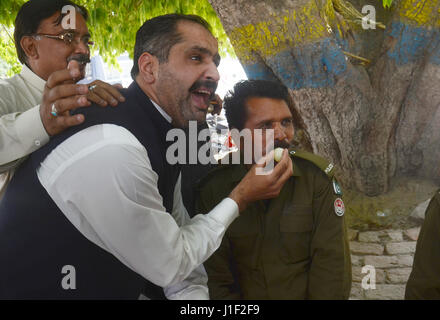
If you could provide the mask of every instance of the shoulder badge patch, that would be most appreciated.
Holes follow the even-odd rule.
[[[335,213],[338,216],[343,216],[345,212],[345,206],[343,200],[341,198],[337,198],[334,203]]]
[[[327,175],[334,167],[334,166],[331,162],[324,171]]]
[[[333,185],[334,193],[337,195],[343,196],[341,195],[343,195],[341,186],[339,184],[336,180],[337,179],[333,179]]]

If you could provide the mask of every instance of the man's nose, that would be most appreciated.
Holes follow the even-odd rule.
[[[211,62],[208,66],[206,71],[205,73],[205,77],[207,80],[211,80],[217,82],[219,81],[220,77],[217,66],[216,65],[214,62]]]
[[[71,44],[74,44],[75,50],[75,54],[88,54],[90,53],[90,49],[89,46],[82,41],[75,41]]]
[[[274,139],[280,141],[284,140],[288,137],[287,136],[285,132],[285,129],[282,127],[280,123],[276,123],[274,129]]]

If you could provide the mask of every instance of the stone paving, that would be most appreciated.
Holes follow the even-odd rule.
[[[352,255],[352,287],[350,299],[363,300],[379,299],[380,300],[396,300],[404,298],[405,287],[411,271],[416,245],[416,241],[420,231],[420,227],[404,230],[388,230],[359,232],[355,230],[349,230],[350,247]],[[374,284],[369,280],[375,273],[375,288],[362,289],[362,281],[368,286]]]

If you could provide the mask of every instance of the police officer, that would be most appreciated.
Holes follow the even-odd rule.
[[[425,214],[425,220],[420,233],[417,243],[412,272],[407,283],[405,295],[405,299],[440,299],[440,189],[431,200]]]
[[[267,142],[264,137],[260,141],[256,138],[255,129],[274,129],[274,147],[286,148],[292,158],[293,176],[285,183],[277,198],[251,203],[231,225],[222,241],[221,246],[205,264],[208,274],[208,284],[211,299],[348,299],[351,285],[351,262],[344,218],[345,211],[341,189],[334,177],[333,165],[313,154],[290,148],[294,135],[291,101],[287,88],[278,83],[260,80],[239,82],[224,102],[227,119],[231,128],[239,129],[251,129],[254,149],[261,143],[260,148],[264,149]],[[212,171],[199,185],[198,209],[200,213],[208,212],[247,172],[249,165],[242,164],[221,165]],[[243,142],[240,146],[243,160]]]

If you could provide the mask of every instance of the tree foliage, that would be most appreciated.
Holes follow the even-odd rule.
[[[393,0],[383,0],[383,6],[386,8],[390,8],[392,4]]]
[[[212,27],[214,35],[218,38],[222,55],[226,53],[234,55],[233,50],[225,33],[222,25],[215,12],[207,0],[88,0],[77,0],[73,2],[86,6],[90,14],[89,27],[96,44],[95,48],[99,52],[106,62],[117,66],[116,58],[127,50],[132,56],[136,32],[143,22],[152,17],[168,13],[180,13],[200,15],[208,21]],[[15,48],[12,36],[15,17],[19,9],[27,0],[0,0],[0,58],[10,66],[6,75],[10,76],[20,71],[21,66],[17,59]],[[389,8],[394,0],[383,0],[384,7]]]
[[[0,60],[3,62],[0,75],[4,75],[5,74],[9,76],[14,74],[20,72],[21,68],[21,65],[18,60],[15,49],[13,38],[12,29],[4,27],[5,26],[0,26]]]
[[[108,64],[116,65],[116,58],[127,50],[132,56],[136,31],[146,20],[155,16],[168,13],[175,13],[196,14],[203,17],[210,23],[213,33],[219,40],[220,50],[223,56],[227,52],[233,54],[233,50],[225,33],[221,23],[215,12],[207,0],[89,0],[74,0],[74,2],[85,6],[89,11],[90,17],[89,26],[93,39],[96,43],[95,48]],[[0,58],[10,64],[12,68],[8,71],[8,76],[20,70],[20,65],[17,61],[13,40],[8,35],[6,31],[11,32],[17,12],[21,6],[27,0],[0,0]]]

